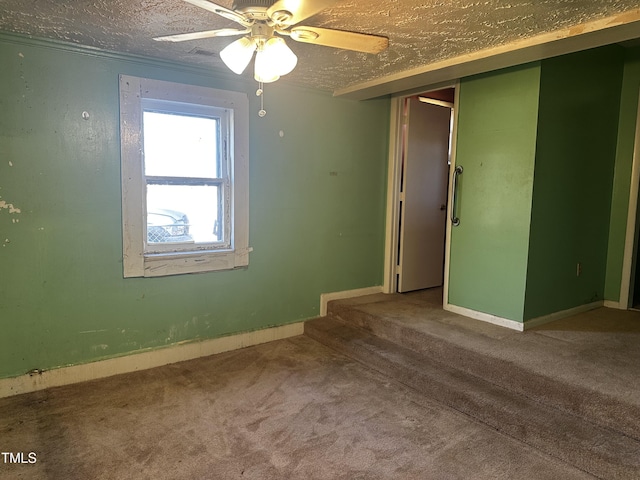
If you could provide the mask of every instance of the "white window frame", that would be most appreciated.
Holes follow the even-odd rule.
[[[248,99],[246,94],[205,87],[120,75],[120,115],[122,194],[123,257],[124,277],[149,277],[234,269],[248,266],[250,248],[248,244],[249,209],[248,174],[249,154],[248,119]],[[179,111],[201,107],[224,109],[228,120],[228,131],[224,132],[228,169],[225,176],[225,227],[229,228],[229,235],[225,234],[225,241],[217,245],[209,244],[205,246],[195,244],[179,245],[168,251],[158,251],[154,248],[146,252],[146,183],[144,172],[142,116],[144,106],[153,104],[170,106],[171,102],[182,105]]]

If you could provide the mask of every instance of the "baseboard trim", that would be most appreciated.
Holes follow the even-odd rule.
[[[627,310],[627,308],[623,308],[620,303],[621,302],[617,301],[605,300],[603,304],[604,307],[610,308],[623,310]]]
[[[520,331],[524,331],[524,323],[477,311],[455,305],[445,303],[443,306],[444,310],[450,311],[467,317],[514,330]]]
[[[604,301],[597,301],[591,303],[582,305],[565,310],[556,312],[543,316],[528,320],[525,323],[525,330],[535,327],[564,318],[598,308],[604,305]]]
[[[582,305],[528,320],[524,322],[520,322],[508,319],[450,304],[443,305],[444,309],[464,316],[522,332],[529,329],[554,321],[604,306],[608,306],[606,301],[598,301]]]
[[[58,368],[33,374],[27,374],[16,377],[0,379],[0,398],[91,380],[148,369],[243,348],[300,335],[304,333],[304,321],[291,324],[201,341],[179,344],[159,349],[84,364]]]
[[[327,316],[327,305],[329,301],[356,297],[375,294],[383,292],[383,286],[375,286],[371,287],[328,293],[324,293],[320,295],[320,316]]]

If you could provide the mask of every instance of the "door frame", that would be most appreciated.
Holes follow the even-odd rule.
[[[426,87],[408,94],[392,96],[391,101],[389,144],[387,184],[386,224],[383,287],[383,293],[395,293],[397,289],[397,274],[399,235],[399,230],[398,226],[400,217],[402,150],[403,143],[404,103],[405,99],[420,93],[426,93],[447,88],[454,88],[453,124],[451,138],[451,166],[449,174],[449,186],[447,194],[447,210],[443,291],[443,304],[447,304],[448,294],[449,252],[450,234],[451,182],[453,170],[455,166],[455,151],[457,124],[457,116],[459,93],[459,80],[452,84],[440,85],[436,88]]]
[[[399,229],[397,227],[400,216],[399,202],[400,198],[400,185],[402,158],[403,130],[404,109],[403,105],[405,96],[392,96],[391,102],[389,144],[387,186],[386,222],[383,285],[383,293],[395,293],[397,288],[397,282],[396,267],[398,260]]]
[[[631,291],[633,283],[632,278],[634,274],[634,260],[636,269],[640,267],[640,263],[638,258],[634,259],[634,254],[638,257],[636,253],[637,242],[636,219],[638,203],[638,196],[640,192],[640,96],[639,96],[636,119],[631,176],[626,229],[624,249],[619,302],[605,301],[605,306],[622,309],[629,309],[632,305]],[[634,288],[640,288],[637,284]]]

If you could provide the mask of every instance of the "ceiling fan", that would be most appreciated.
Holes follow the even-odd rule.
[[[233,72],[240,74],[244,71],[256,52],[254,78],[262,84],[275,81],[293,70],[297,63],[297,57],[286,44],[282,37],[287,36],[296,41],[374,54],[382,51],[388,47],[388,38],[381,36],[331,29],[297,25],[303,20],[337,3],[340,0],[235,0],[231,10],[208,0],[183,0],[187,2],[240,24],[241,28],[229,28],[156,37],[153,40],[177,42],[215,37],[244,35],[227,46],[220,53],[220,57]]]

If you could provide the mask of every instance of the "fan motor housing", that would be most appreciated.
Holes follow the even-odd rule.
[[[233,10],[246,15],[257,20],[265,20],[268,18],[266,12],[269,7],[275,3],[275,0],[235,0],[232,6]]]

